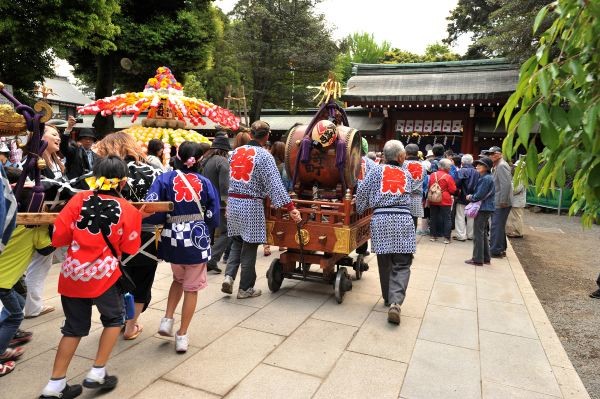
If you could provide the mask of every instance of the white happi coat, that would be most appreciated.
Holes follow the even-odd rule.
[[[251,243],[266,243],[266,227],[263,200],[265,196],[269,197],[273,206],[278,208],[290,203],[291,200],[283,184],[273,156],[266,150],[256,145],[246,145],[237,148],[232,154],[230,162],[230,172],[229,197],[227,207],[228,236],[241,236],[243,241]],[[230,195],[235,194],[251,197],[252,198],[235,198]]]
[[[426,177],[427,170],[423,163],[418,160],[407,160],[403,163],[403,167],[409,171],[415,183],[415,187],[411,194],[410,212],[413,217],[424,217],[423,202],[423,182],[425,175]]]
[[[411,196],[416,184],[408,170],[394,163],[372,168],[363,181],[359,183],[356,198],[357,213],[363,213],[370,208],[374,209],[371,221],[371,236],[373,253],[380,254],[400,253],[405,254],[416,252],[416,241],[414,225],[410,211]]]

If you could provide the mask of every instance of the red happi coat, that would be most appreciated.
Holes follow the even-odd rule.
[[[117,260],[108,247],[101,232],[102,228],[120,258],[123,252],[133,254],[139,250],[141,243],[141,213],[123,198],[102,192],[95,197],[93,191],[85,191],[77,194],[70,200],[57,217],[54,228],[52,243],[55,247],[68,246],[67,256],[62,266],[58,288],[60,294],[68,297],[83,298],[95,298],[100,296],[114,284],[121,275]],[[100,209],[100,221],[94,217]]]

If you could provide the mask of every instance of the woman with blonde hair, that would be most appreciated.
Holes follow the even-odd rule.
[[[133,202],[143,202],[148,191],[153,182],[163,171],[149,164],[146,156],[141,148],[130,134],[121,131],[109,134],[96,143],[95,150],[99,157],[105,158],[111,155],[117,155],[127,163],[128,171],[128,178],[126,184],[121,191],[122,196],[126,199]],[[158,264],[157,251],[155,239],[155,226],[143,224],[141,238],[142,242],[140,250],[135,254],[123,254],[122,263],[123,268],[137,286],[132,294],[134,298],[135,308],[134,318],[127,320],[123,336],[125,340],[132,340],[138,338],[144,327],[138,323],[139,316],[148,306],[151,300],[151,290]]]

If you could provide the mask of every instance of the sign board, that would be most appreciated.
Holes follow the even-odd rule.
[[[405,120],[397,120],[396,123],[396,132],[404,133],[405,127]]]

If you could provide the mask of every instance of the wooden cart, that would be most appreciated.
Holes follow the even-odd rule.
[[[285,210],[272,208],[268,200],[265,204],[266,223],[268,244],[289,248],[277,258],[273,260],[267,272],[268,286],[272,292],[278,291],[285,278],[312,281],[323,281],[333,284],[337,302],[342,303],[345,292],[352,290],[352,282],[347,267],[353,267],[355,276],[358,281],[369,266],[363,261],[363,255],[359,254],[355,260],[348,255],[361,245],[367,242],[370,237],[370,211],[358,216],[355,207],[355,201],[348,190],[342,201],[332,202],[305,200],[293,200],[302,217],[303,221],[299,224],[294,223]],[[314,264],[319,265],[321,272],[310,271],[310,266]]]

